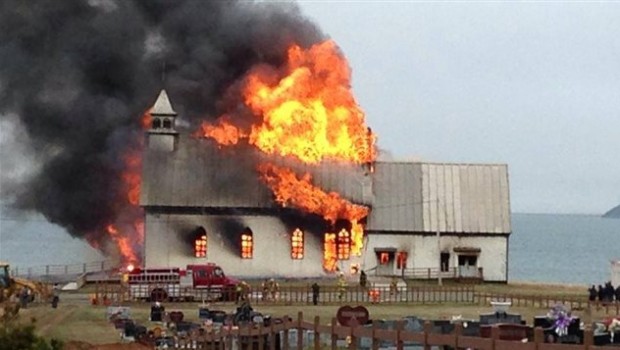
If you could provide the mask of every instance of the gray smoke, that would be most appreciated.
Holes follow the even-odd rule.
[[[323,39],[323,34],[311,23],[300,15],[298,7],[291,3],[255,3],[243,1],[87,0],[2,0],[0,6],[0,125],[22,131],[23,135],[2,138],[2,198],[16,208],[40,212],[51,222],[61,225],[73,236],[85,237],[95,244],[105,242],[105,227],[111,223],[133,224],[132,219],[140,216],[139,209],[128,204],[122,174],[129,170],[124,156],[141,150],[143,136],[139,119],[153,102],[159,91],[164,85],[189,128],[195,128],[200,121],[214,117],[239,101],[226,95],[226,91],[254,64],[265,63],[278,67],[284,60],[288,46],[293,42],[305,47]],[[28,150],[28,155],[37,162],[28,176],[10,176],[6,166],[16,167],[24,153],[19,150]]]

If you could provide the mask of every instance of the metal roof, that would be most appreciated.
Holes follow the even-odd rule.
[[[259,163],[268,160],[294,169],[299,176],[306,172],[312,175],[312,183],[326,191],[334,191],[353,202],[373,206],[367,224],[367,230],[377,232],[429,232],[478,233],[511,233],[508,176],[507,166],[502,164],[451,164],[408,162],[376,162],[372,174],[366,167],[326,163],[315,166],[308,166],[289,159],[271,159],[256,150],[220,147],[210,140],[194,138],[182,133],[178,139],[176,150],[171,152],[151,150],[146,150],[143,160],[143,172],[141,192],[141,206],[197,207],[202,208],[278,208],[271,192],[257,175],[256,168]]]
[[[373,190],[375,198],[367,227],[369,231],[441,232],[464,233],[511,233],[508,173],[506,164],[469,164],[377,162],[373,175]]]

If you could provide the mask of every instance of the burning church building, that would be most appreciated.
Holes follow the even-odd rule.
[[[233,276],[314,277],[340,272],[355,274],[363,270],[372,275],[408,275],[416,277],[473,277],[491,281],[507,281],[508,240],[511,231],[507,166],[500,165],[447,164],[383,161],[377,159],[376,137],[365,124],[365,116],[350,92],[350,68],[333,42],[327,41],[305,49],[293,45],[289,50],[287,63],[279,70],[259,66],[251,71],[228,93],[241,101],[221,113],[217,120],[203,123],[198,130],[176,130],[177,114],[165,91],[161,92],[150,112],[144,152],[140,202],[145,211],[143,257],[145,267],[179,266],[214,261]]]
[[[491,164],[457,164],[383,161],[361,164],[346,164],[328,162],[312,165],[286,158],[267,156],[250,146],[227,148],[214,140],[176,131],[176,114],[166,93],[162,90],[151,112],[151,128],[147,131],[140,204],[145,210],[144,266],[181,266],[214,261],[234,276],[317,277],[335,272],[356,273],[363,269],[369,274],[435,276],[440,269],[443,277],[480,277],[488,281],[507,281],[508,240],[511,230],[507,166]],[[304,193],[303,179],[324,190],[305,209],[285,193],[275,193],[269,188],[273,183],[291,181],[291,192]],[[331,216],[320,216],[311,206],[322,207],[335,198],[345,201]],[[347,209],[362,211],[358,222],[347,221],[341,212]],[[269,167],[291,169],[284,174],[292,179],[279,178]],[[355,224],[363,228],[363,232],[355,232]],[[256,167],[263,167],[264,174],[258,174]]]

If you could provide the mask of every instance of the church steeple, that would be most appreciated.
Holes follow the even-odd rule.
[[[151,110],[152,121],[151,130],[158,130],[163,129],[169,131],[174,131],[175,121],[177,114],[172,107],[166,91],[162,89],[156,101]]]
[[[175,123],[177,114],[172,107],[166,91],[162,89],[150,112],[152,119],[151,126],[147,133],[148,148],[153,149],[167,151],[174,151],[178,134],[178,133],[175,129]]]

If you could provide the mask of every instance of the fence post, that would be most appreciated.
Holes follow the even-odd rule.
[[[232,330],[232,325],[230,325],[227,327],[226,344],[226,348],[231,349],[232,349],[233,345],[233,339],[231,334]]]
[[[298,314],[297,325],[297,335],[298,333],[297,340],[297,349],[303,349],[303,331],[302,327],[303,317],[303,312],[299,310]]]
[[[336,332],[335,328],[337,323],[337,319],[336,318],[332,318],[331,327],[331,348],[332,350],[336,350],[337,348],[337,341]]]
[[[264,350],[264,336],[263,338],[264,328],[262,321],[260,324],[259,322],[258,333],[258,349],[260,350]]]
[[[376,337],[376,332],[378,328],[378,324],[379,325],[377,320],[373,320],[372,327],[372,342],[371,349],[374,350],[378,350],[379,348],[379,343]]]
[[[403,350],[402,332],[404,327],[404,321],[402,320],[398,320],[396,323],[396,350]]]
[[[592,346],[593,346],[594,342],[593,335],[593,331],[590,325],[586,325],[586,327],[584,330],[584,338],[583,340],[585,348],[587,350]]]
[[[275,344],[277,337],[276,339],[276,334],[274,328],[274,323],[276,323],[272,321],[271,323],[270,321],[269,338],[270,340],[269,345],[269,349],[271,350],[275,350],[276,348],[276,344]]]
[[[459,338],[463,333],[463,326],[462,322],[457,322],[456,324],[455,322],[454,337],[454,348],[458,349],[459,347]]]
[[[541,348],[540,344],[544,343],[544,332],[542,328],[540,327],[535,327],[534,332],[534,342],[536,345],[536,349],[540,349]]]
[[[354,321],[353,320],[349,326],[349,337],[348,350],[356,350],[357,348],[357,340],[355,334],[355,328],[357,327],[358,323]]]
[[[423,331],[424,329],[424,350],[430,350],[431,348],[430,344],[428,343],[428,339],[429,335],[432,331],[432,324],[428,320],[424,322]]]
[[[319,350],[321,349],[320,338],[319,328],[320,320],[319,316],[315,316],[314,321],[314,350]]]
[[[491,330],[491,335],[492,343],[491,350],[496,350],[497,346],[495,341],[499,340],[499,329],[497,325],[492,325]]]
[[[289,318],[286,314],[284,317],[284,329],[283,334],[284,338],[283,342],[284,346],[283,349],[285,350],[289,350],[289,331],[290,323]]]

